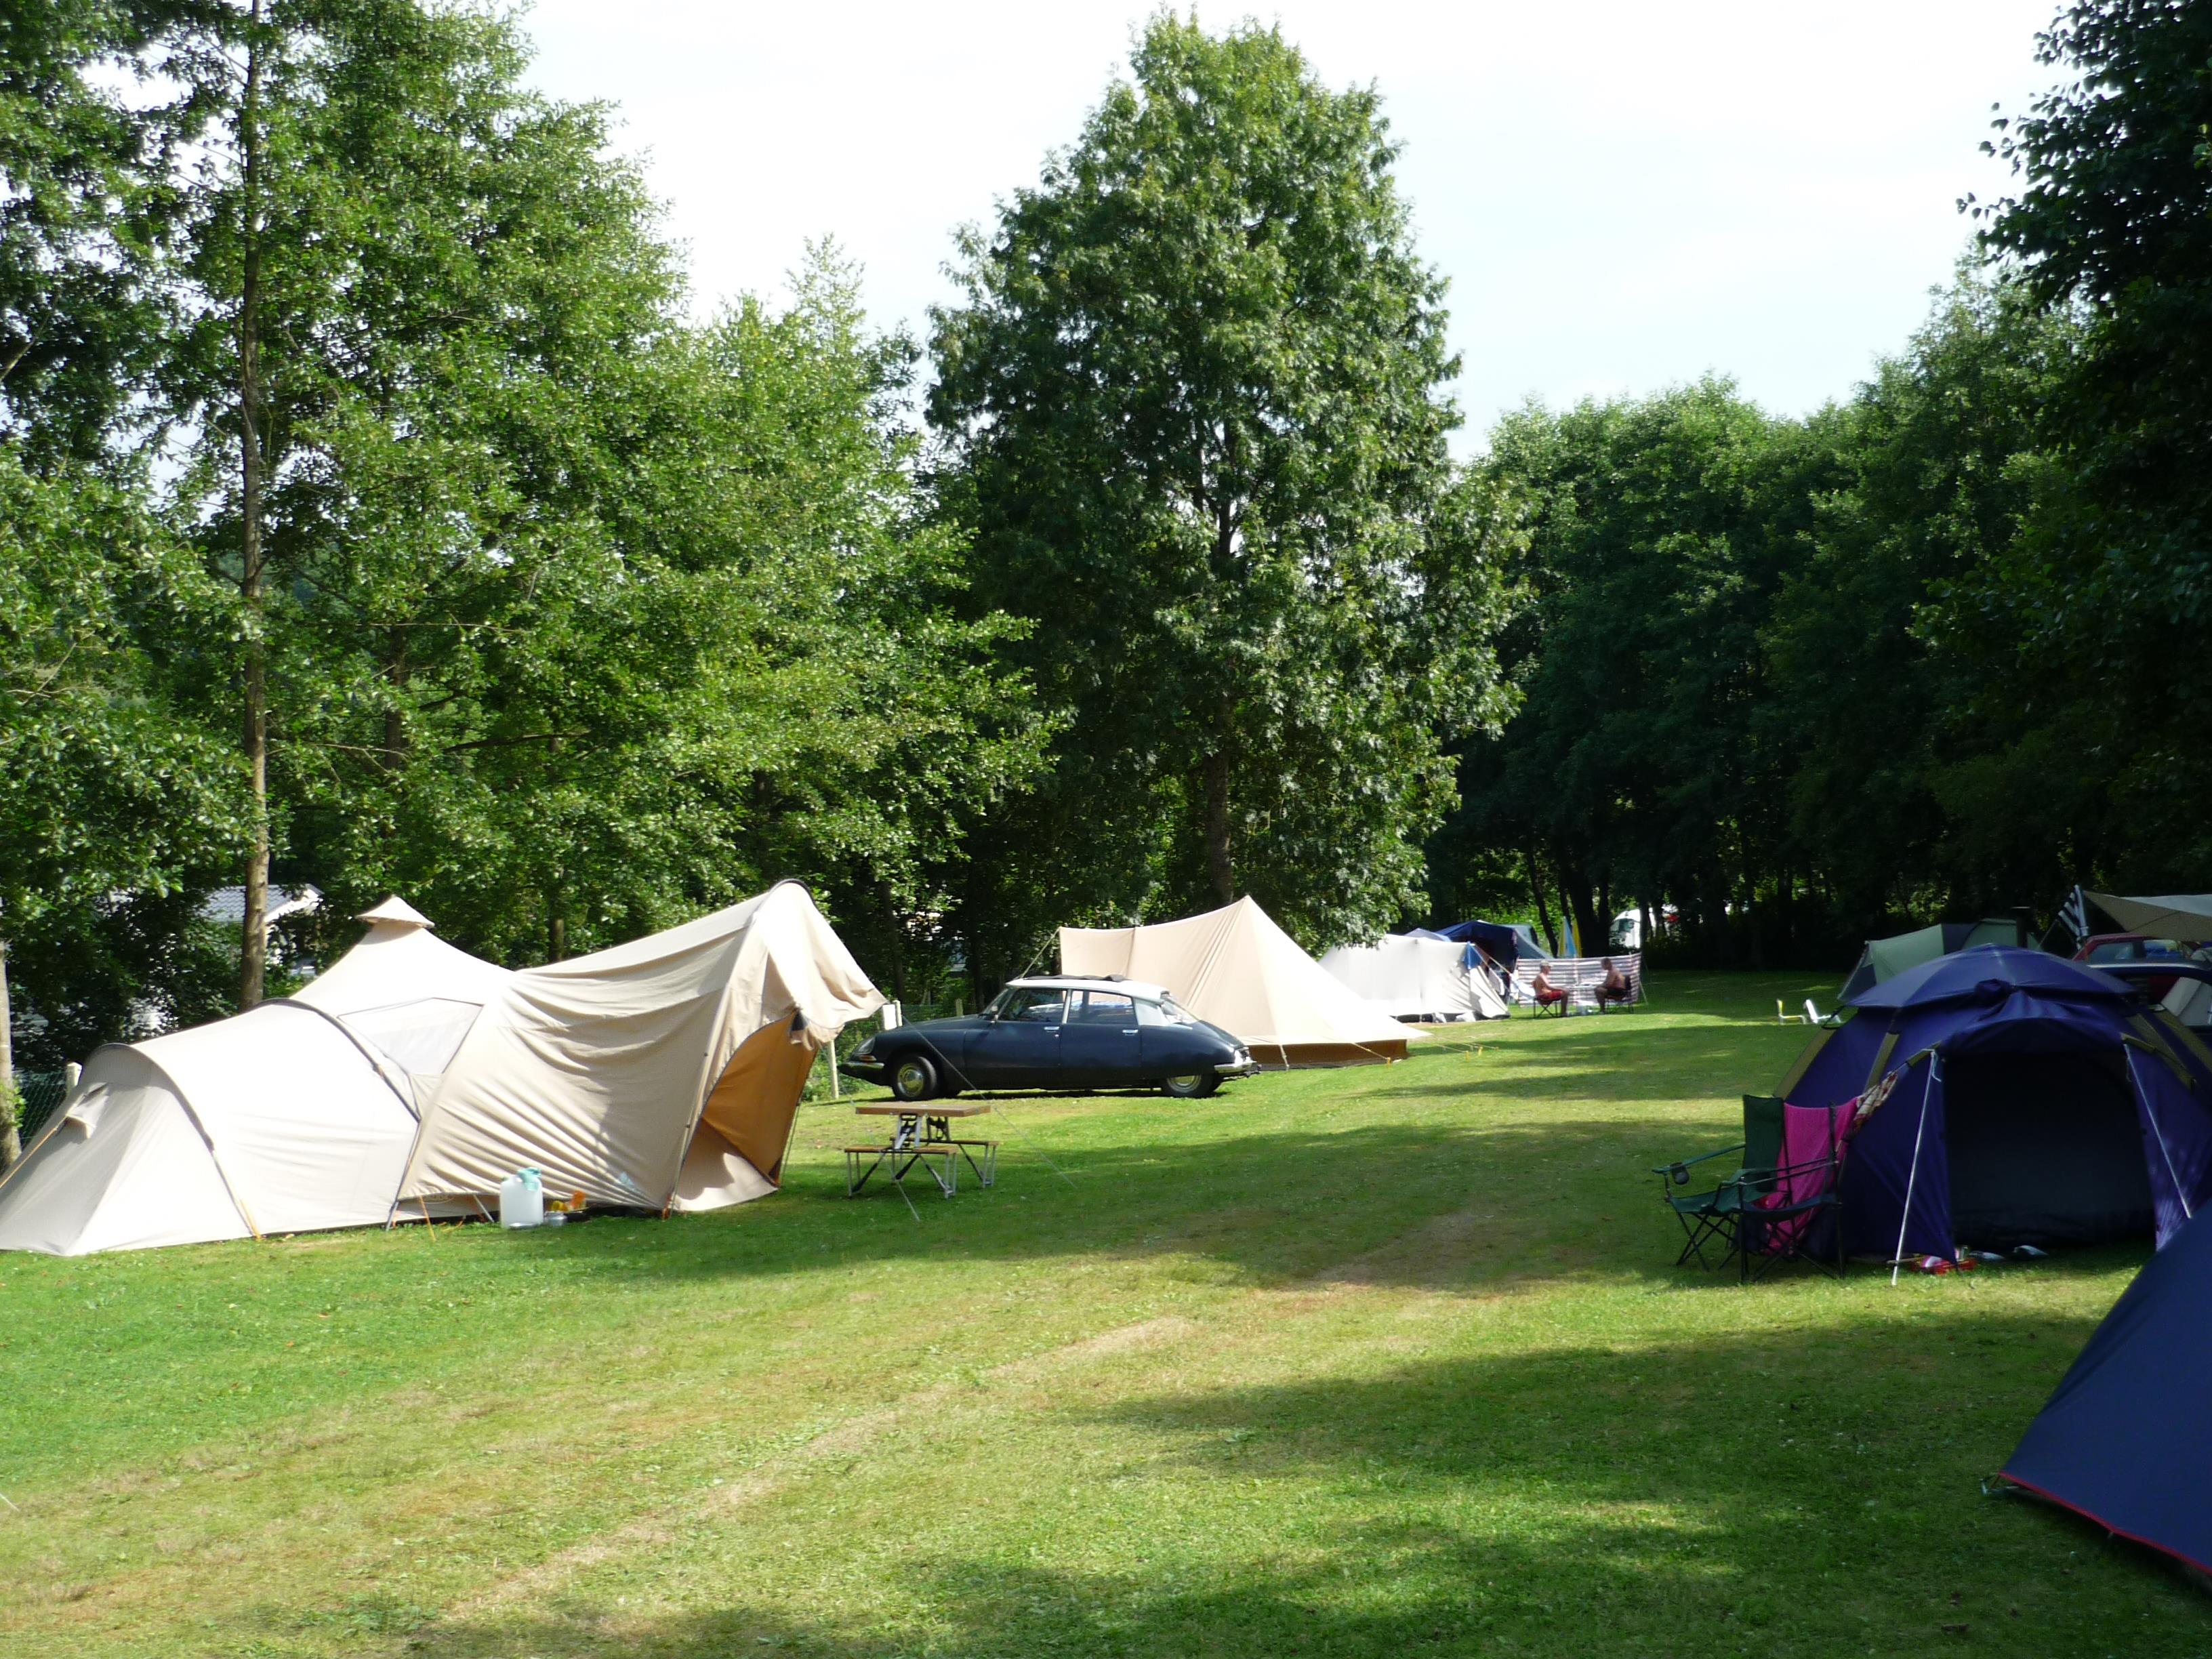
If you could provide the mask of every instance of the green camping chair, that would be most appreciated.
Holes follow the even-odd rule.
[[[1686,1265],[1693,1259],[1707,1268],[1723,1265],[1741,1252],[1741,1221],[1743,1206],[1770,1191],[1779,1165],[1784,1136],[1783,1102],[1778,1097],[1743,1096],[1745,1138],[1737,1145],[1656,1168],[1652,1172],[1661,1177],[1662,1197],[1685,1230],[1686,1243],[1674,1265]],[[1733,1157],[1738,1160],[1728,1176],[1710,1191],[1692,1194],[1679,1190],[1692,1185],[1692,1170],[1712,1160]],[[1719,1247],[1718,1261],[1707,1258],[1708,1245]],[[1766,1184],[1761,1188],[1747,1177],[1762,1176]]]

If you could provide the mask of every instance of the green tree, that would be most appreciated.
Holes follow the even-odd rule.
[[[929,410],[963,475],[949,495],[975,526],[977,599],[1031,623],[1018,659],[1067,721],[1050,784],[1026,817],[1030,858],[1104,867],[1103,879],[1011,877],[1048,906],[1124,913],[1255,894],[1315,945],[1374,929],[1422,906],[1419,844],[1452,799],[1438,738],[1503,712],[1486,643],[1500,592],[1496,566],[1455,498],[1443,440],[1458,418],[1440,389],[1457,367],[1443,344],[1443,281],[1419,260],[1391,171],[1397,152],[1371,91],[1329,92],[1276,31],[1246,25],[1219,37],[1161,15],[1073,144],[1003,208],[992,234],[963,240],[962,303],[935,314],[938,380]]]
[[[9,945],[17,937],[52,946],[58,933],[76,955],[99,929],[95,914],[130,896],[163,896],[225,850],[240,822],[235,775],[218,742],[163,695],[161,678],[137,642],[135,623],[149,609],[167,607],[185,619],[220,622],[222,612],[185,550],[161,532],[125,491],[78,471],[34,477],[0,444],[0,1162],[16,1156]]]
[[[2034,781],[2025,769],[2014,624],[1970,599],[2006,562],[2048,484],[2042,420],[2054,383],[2068,371],[2076,332],[2065,314],[2045,309],[2017,287],[1968,270],[1900,356],[1886,361],[1851,402],[1820,419],[1842,474],[1818,500],[1809,556],[1778,593],[1765,636],[1772,691],[1765,709],[1770,739],[1790,754],[1790,836],[1823,880],[1838,927],[1858,937],[1937,915],[1977,914],[2062,888],[2079,853],[2084,799],[2099,787],[2080,764],[2062,765]]]
[[[1769,900],[1786,916],[1796,890],[1784,837],[1778,752],[1764,740],[1755,714],[1769,693],[1758,636],[1774,592],[1798,559],[1825,452],[1807,428],[1769,419],[1723,381],[1711,380],[1645,399],[1584,404],[1562,414],[1532,407],[1499,424],[1487,465],[1498,483],[1528,501],[1529,611],[1508,637],[1509,661],[1524,702],[1500,738],[1469,747],[1461,773],[1468,805],[1450,842],[1518,850],[1540,917],[1553,892],[1587,949],[1597,948],[1616,901],[1674,898],[1715,950],[1727,951],[1734,933],[1724,920]]]
[[[249,860],[245,996],[253,994],[254,896],[274,857],[331,890],[337,915],[386,884],[407,888],[464,940],[508,960],[556,956],[654,927],[787,873],[850,885],[877,907],[926,908],[921,868],[951,796],[989,797],[1035,748],[1017,683],[983,660],[999,624],[948,618],[959,562],[951,532],[920,524],[909,477],[912,446],[891,417],[913,351],[869,337],[834,256],[811,266],[786,317],[746,303],[705,331],[687,323],[681,276],[634,166],[611,156],[602,112],[548,102],[525,88],[526,46],[507,21],[471,8],[426,9],[403,0],[258,0],[196,39],[205,84],[236,88],[222,143],[194,186],[190,272],[210,321],[173,382],[198,442],[178,504],[246,613],[236,651],[179,649],[210,700],[242,683],[248,768],[265,770],[264,854]]]
[[[2017,169],[2019,193],[1984,209],[1985,243],[2035,301],[2083,315],[2083,341],[2047,398],[2049,464],[2037,513],[2002,559],[1960,591],[1955,608],[1981,629],[2008,632],[2019,647],[1997,700],[2014,709],[2007,750],[2023,763],[2004,773],[2008,795],[2036,776],[2086,775],[2104,810],[2078,817],[2077,870],[2152,890],[2198,884],[2212,848],[2201,805],[2212,784],[2212,760],[2203,741],[2212,701],[2196,668],[2212,596],[2212,13],[2160,0],[2081,0],[2042,38],[2042,59],[2070,77],[2024,116],[2002,123],[1994,149]]]
[[[540,440],[492,431],[514,419],[507,398],[452,410],[447,440],[483,458],[478,501],[509,504],[471,570],[381,591],[382,610],[341,629],[363,695],[315,726],[319,775],[301,774],[297,837],[301,864],[348,902],[392,887],[416,895],[453,935],[510,961],[561,956],[660,927],[788,875],[807,878],[872,925],[934,909],[935,863],[950,856],[957,813],[1004,790],[1033,765],[1038,737],[1019,684],[988,661],[1001,624],[956,620],[963,548],[950,531],[921,523],[908,471],[914,440],[891,417],[911,349],[866,334],[852,273],[827,253],[799,275],[795,304],[779,315],[749,300],[703,331],[670,325],[635,354],[603,362],[583,386],[542,391],[570,478],[563,488],[540,474]],[[356,611],[375,596],[353,586]]]
[[[187,555],[149,515],[146,456],[149,374],[174,336],[161,254],[175,211],[165,163],[186,110],[134,84],[174,9],[127,0],[0,4],[0,1102],[9,1106],[0,1158],[13,1158],[16,1009],[29,1011],[32,1048],[51,1060],[57,1034],[83,1030],[73,1018],[106,957],[105,1036],[119,1029],[134,1001],[163,995],[164,964],[104,948],[151,902],[188,911],[234,825],[232,769],[189,707],[176,701],[137,635],[149,621],[187,617],[195,629],[222,628],[222,607],[195,577]],[[30,967],[29,984],[9,981],[16,963]]]

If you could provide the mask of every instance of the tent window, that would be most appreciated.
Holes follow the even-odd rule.
[[[2118,1063],[2106,1057],[2043,1053],[1955,1056],[1944,1067],[1945,1111],[1954,1236],[1961,1244],[2002,1249],[2021,1243],[2085,1244],[2150,1236],[2155,1225],[2141,1126],[2132,1091]]]

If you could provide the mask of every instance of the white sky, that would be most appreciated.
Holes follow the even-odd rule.
[[[2006,188],[2000,166],[1978,154],[1995,102],[2016,112],[2055,77],[2033,55],[2057,0],[1596,0],[1547,5],[1540,0],[1298,0],[1273,7],[1202,3],[1197,15],[1217,29],[1249,14],[1279,23],[1331,86],[1374,82],[1405,151],[1399,170],[1425,257],[1447,274],[1469,447],[1498,414],[1533,394],[1557,405],[1588,394],[1644,393],[1717,369],[1773,411],[1798,414],[1843,395],[1919,322],[1970,235],[1956,198]],[[865,265],[872,316],[923,331],[925,307],[951,294],[941,272],[957,224],[988,219],[995,200],[1036,177],[1045,150],[1071,142],[1152,8],[1142,0],[937,0],[937,3],[716,3],[714,0],[538,0],[524,20],[539,46],[536,81],[555,96],[617,104],[622,148],[645,155],[703,307],[744,290],[775,295],[809,238],[832,235]]]

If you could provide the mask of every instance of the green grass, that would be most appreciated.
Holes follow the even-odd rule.
[[[1427,1044],[1403,1066],[1259,1078],[1196,1107],[1135,1097],[1004,1101],[1000,1185],[957,1198],[841,1197],[844,1107],[807,1107],[786,1194],[723,1215],[505,1236],[484,1226],[320,1237],[70,1261],[0,1257],[8,1432],[0,1451],[0,1653],[90,1655],[1213,1655],[2198,1654],[2212,1651],[2212,1601],[2147,1555],[2047,1508],[1980,1491],[2142,1256],[2104,1252],[1950,1279],[1785,1278],[1750,1289],[1670,1266],[1678,1243],[1645,1166],[1730,1139],[1738,1092],[1773,1084],[1803,1035],[1772,1023],[1772,1000],[1829,991],[1780,976],[1658,976],[1649,1011],[1601,1019],[1512,1023]]]

